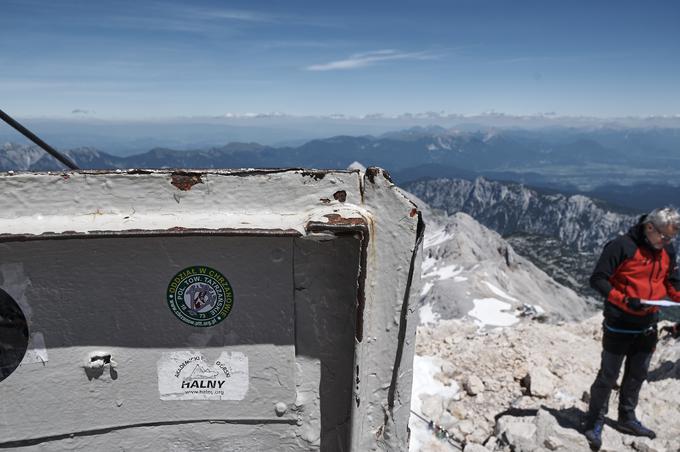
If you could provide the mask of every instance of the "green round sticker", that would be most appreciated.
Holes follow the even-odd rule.
[[[183,322],[196,327],[210,327],[224,320],[230,313],[233,303],[233,292],[229,281],[219,272],[209,267],[203,266],[194,266],[183,269],[172,278],[167,290],[167,302],[173,314]]]

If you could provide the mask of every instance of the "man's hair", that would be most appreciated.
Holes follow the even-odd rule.
[[[650,223],[657,227],[663,227],[671,225],[676,229],[680,229],[680,213],[673,207],[656,208],[646,216],[644,223]]]

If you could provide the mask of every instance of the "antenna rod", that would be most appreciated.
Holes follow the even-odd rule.
[[[73,161],[46,143],[11,117],[1,110],[0,111],[0,118],[44,150],[60,162],[72,170],[76,170],[80,169]]]

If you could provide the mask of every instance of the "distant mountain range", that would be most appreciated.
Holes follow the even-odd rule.
[[[162,148],[123,158],[99,152],[99,160],[83,156],[92,152],[93,148],[81,148],[70,151],[75,159],[84,158],[88,165],[133,164],[144,164],[156,167],[186,165],[196,167],[209,163],[213,166],[294,166],[345,167],[356,159],[367,165],[382,166],[394,172],[423,165],[434,164],[466,171],[524,172],[541,168],[548,169],[556,166],[589,165],[605,165],[612,167],[623,165],[636,165],[630,168],[666,169],[672,168],[680,171],[680,129],[541,129],[537,130],[493,129],[466,131],[433,126],[412,128],[379,136],[341,136],[312,140],[295,147],[273,147],[250,143],[231,143],[225,146],[193,151],[174,151]]]
[[[376,136],[341,136],[312,140],[298,146],[273,147],[254,143],[230,143],[224,146],[184,151],[166,148],[156,148],[144,153],[126,156],[111,155],[89,146],[64,151],[83,169],[130,168],[209,168],[272,167],[344,168],[356,160],[365,166],[380,166],[387,169],[398,184],[436,178],[474,179],[481,175],[488,179],[512,181],[572,194],[582,193],[624,206],[636,212],[648,210],[655,205],[673,203],[680,197],[680,129],[572,128],[460,130],[433,126],[417,127]],[[60,164],[34,146],[6,143],[0,147],[0,170],[60,170]]]
[[[561,117],[554,114],[544,114],[516,116],[493,112],[476,115],[461,115],[439,112],[409,113],[394,115],[373,114],[358,116],[335,114],[324,116],[296,116],[279,113],[249,114],[229,113],[217,116],[140,119],[99,119],[96,114],[74,111],[72,118],[15,118],[57,149],[68,149],[87,146],[115,155],[133,155],[158,147],[180,150],[207,149],[231,142],[255,142],[272,146],[297,146],[311,140],[340,135],[362,136],[367,135],[379,136],[384,133],[416,126],[427,127],[434,124],[449,129],[471,131],[495,128],[536,131],[548,130],[547,136],[554,136],[556,131],[609,130],[630,130],[671,129],[680,127],[680,115],[634,118]],[[17,133],[0,122],[0,143],[17,140]]]

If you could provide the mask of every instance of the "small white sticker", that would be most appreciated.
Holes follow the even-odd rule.
[[[37,332],[30,335],[28,346],[21,365],[40,363],[45,364],[48,360],[48,356],[42,332]]]
[[[177,351],[163,354],[157,364],[158,374],[158,386],[161,400],[243,400],[248,390],[249,381],[248,368],[248,358],[241,352],[222,352],[217,360],[213,363],[208,363],[200,352],[190,351]]]

